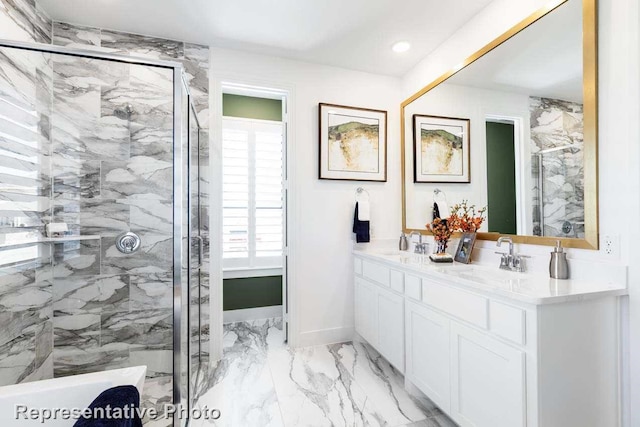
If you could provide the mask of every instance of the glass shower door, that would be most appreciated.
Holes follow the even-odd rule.
[[[202,270],[204,259],[204,239],[202,235],[201,218],[201,197],[200,185],[201,181],[200,146],[200,127],[194,107],[190,104],[188,118],[189,140],[188,146],[189,158],[189,238],[191,243],[189,254],[189,315],[189,361],[190,405],[193,405],[197,397],[197,388],[202,379],[201,365],[202,343],[202,316],[201,305],[203,296],[201,289]]]
[[[0,334],[0,385],[142,365],[148,366],[142,405],[163,409],[164,404],[172,403],[174,308],[173,280],[174,122],[174,67],[96,56],[47,51],[42,45],[32,48],[0,46],[0,319],[5,331]],[[139,236],[140,246],[134,253],[123,253],[116,246],[120,236],[129,231]],[[47,227],[54,223],[62,224],[64,238],[47,239]]]
[[[537,196],[534,200],[534,218],[535,234],[545,236],[575,238],[584,238],[584,182],[583,159],[584,153],[581,146],[575,145],[566,145],[546,149],[537,153],[533,158],[534,173],[537,183]]]

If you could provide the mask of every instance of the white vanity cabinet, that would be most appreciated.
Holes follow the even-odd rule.
[[[390,272],[388,268],[384,276],[388,279],[384,280],[379,276],[375,276],[379,282],[375,283],[370,279],[356,276],[355,283],[355,331],[375,348],[393,365],[400,371],[404,373],[404,295],[391,290]],[[367,266],[372,265],[367,261],[363,261],[363,271],[367,271]]]
[[[448,413],[450,409],[450,386],[451,382],[450,375],[450,323],[449,319],[426,307],[407,300],[406,307],[406,367],[405,376],[411,379],[412,383],[421,390],[443,410]]]
[[[451,322],[451,403],[450,414],[462,426],[522,427],[526,425],[525,402],[526,398],[525,377],[525,352],[494,339],[456,322]]]
[[[355,252],[355,289],[356,332],[406,375],[405,381],[425,394],[462,427],[616,427],[621,424],[618,407],[619,331],[619,296],[626,294],[625,288],[589,286],[566,282],[562,285],[531,275],[516,276],[513,280],[493,283],[486,277],[480,276],[476,285],[464,279],[468,266],[437,266],[421,263],[393,262],[387,257]],[[483,269],[474,267],[474,275],[482,275]],[[558,291],[559,286],[567,287],[566,291]]]

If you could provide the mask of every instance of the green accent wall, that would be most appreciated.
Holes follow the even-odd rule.
[[[275,99],[253,97],[230,94],[223,94],[223,116],[276,121],[282,121],[282,101]]]
[[[268,276],[262,277],[227,279],[223,279],[223,310],[231,310],[273,306],[282,305],[282,276]]]
[[[509,124],[486,122],[487,169],[488,203],[488,227],[490,232],[498,232],[502,234],[517,234],[516,195],[516,180],[514,134],[514,126]]]

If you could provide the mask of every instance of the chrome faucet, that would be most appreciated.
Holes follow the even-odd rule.
[[[507,236],[503,236],[498,239],[497,243],[497,247],[501,247],[502,243],[507,242],[509,245],[509,255],[512,256],[514,255],[514,246],[512,238]]]
[[[502,243],[507,242],[509,245],[509,253],[501,252],[498,251],[495,253],[501,255],[500,267],[499,268],[504,270],[520,272],[525,272],[526,266],[525,259],[530,257],[523,255],[515,254],[514,249],[513,239],[507,236],[503,236],[498,239],[497,243],[497,247],[501,247]]]
[[[422,234],[417,231],[413,230],[409,235],[409,239],[413,242],[413,237],[414,235],[418,235],[419,241],[418,239],[418,243],[415,243],[414,248],[414,253],[419,254],[426,254],[427,250],[427,242],[423,243],[422,238]]]

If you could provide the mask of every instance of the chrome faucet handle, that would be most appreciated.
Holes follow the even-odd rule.
[[[526,259],[531,257],[530,256],[524,255],[516,255],[513,260],[513,268],[518,272],[525,272],[526,268]]]
[[[501,255],[500,265],[499,269],[510,269],[510,263],[509,256],[511,256],[507,253],[496,251],[495,253],[499,255]]]

